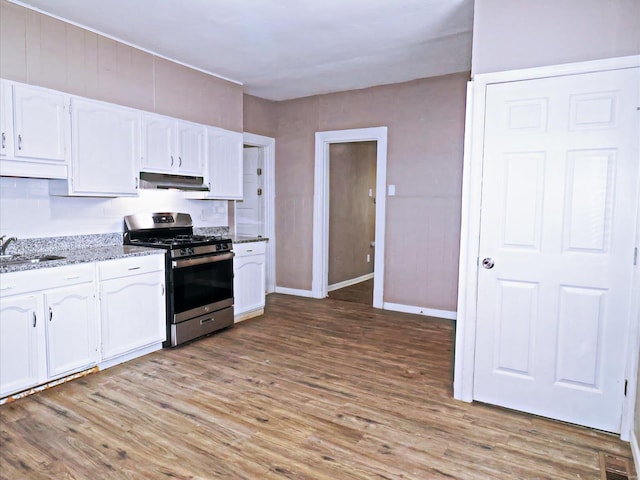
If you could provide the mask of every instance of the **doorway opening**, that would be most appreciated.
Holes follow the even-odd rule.
[[[330,201],[330,157],[332,144],[369,142],[375,144],[375,189],[371,192],[375,197],[375,222],[373,242],[374,247],[370,253],[373,266],[373,307],[383,308],[384,253],[385,249],[386,175],[387,145],[387,127],[373,127],[360,129],[329,131],[316,133],[315,148],[314,218],[312,295],[317,298],[324,298],[328,296],[329,287]]]
[[[265,293],[269,294],[275,292],[275,213],[274,209],[275,195],[275,138],[248,133],[243,133],[243,140],[244,145],[243,154],[243,200],[235,202],[234,215],[234,223],[237,234],[242,235],[260,236],[268,238],[266,245]]]
[[[329,233],[328,294],[330,298],[373,305],[374,250],[375,246],[375,207],[376,157],[377,145],[375,141],[330,143],[329,178]]]

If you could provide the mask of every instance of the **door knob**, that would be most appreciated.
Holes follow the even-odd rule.
[[[491,269],[494,267],[495,263],[493,259],[488,257],[482,260],[482,266],[486,269]]]

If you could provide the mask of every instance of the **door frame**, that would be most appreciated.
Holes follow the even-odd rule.
[[[275,138],[244,132],[243,133],[243,145],[262,148],[263,158],[264,184],[266,192],[264,199],[264,209],[265,235],[268,239],[266,246],[266,266],[265,285],[267,294],[275,292],[276,264],[275,257],[276,253],[275,218]],[[234,207],[234,224],[237,210]]]
[[[461,224],[461,236],[455,349],[454,398],[468,402],[473,401],[473,389],[475,361],[475,343],[477,319],[477,298],[479,263],[479,248],[481,217],[482,173],[483,165],[485,104],[487,87],[492,84],[621,69],[640,66],[640,55],[616,58],[477,75],[467,84],[467,93],[463,169]],[[633,299],[629,316],[629,339],[627,349],[627,361],[626,378],[628,382],[627,396],[623,402],[621,436],[622,440],[629,440],[633,429],[635,395],[638,373],[638,362],[637,353],[640,346],[640,301]],[[632,289],[640,290],[640,266],[636,264]],[[636,225],[637,235],[636,243],[640,243],[640,225]]]
[[[366,128],[315,132],[315,163],[314,186],[313,231],[312,297],[317,298],[325,298],[328,293],[329,233],[329,199],[330,195],[329,174],[329,146],[333,143],[341,143],[371,141],[377,141],[376,197],[375,228],[374,277],[373,304],[374,308],[383,308],[385,241],[386,209],[386,183],[387,141],[388,127],[383,126]]]

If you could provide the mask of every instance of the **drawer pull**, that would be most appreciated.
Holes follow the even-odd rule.
[[[81,276],[79,275],[75,275],[77,276],[73,276],[65,277],[65,280],[72,280],[81,278]]]
[[[246,252],[249,253],[253,252],[253,250],[251,249],[247,249]]]
[[[138,267],[133,267],[127,269],[130,271],[137,270],[141,268],[140,266],[136,266]]]
[[[14,286],[12,285],[8,286],[5,286],[0,288],[0,290],[9,290],[14,288]]]

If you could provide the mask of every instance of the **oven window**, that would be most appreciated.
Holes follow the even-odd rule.
[[[174,310],[176,314],[224,300],[233,298],[233,259],[185,267],[172,269],[173,280]]]

